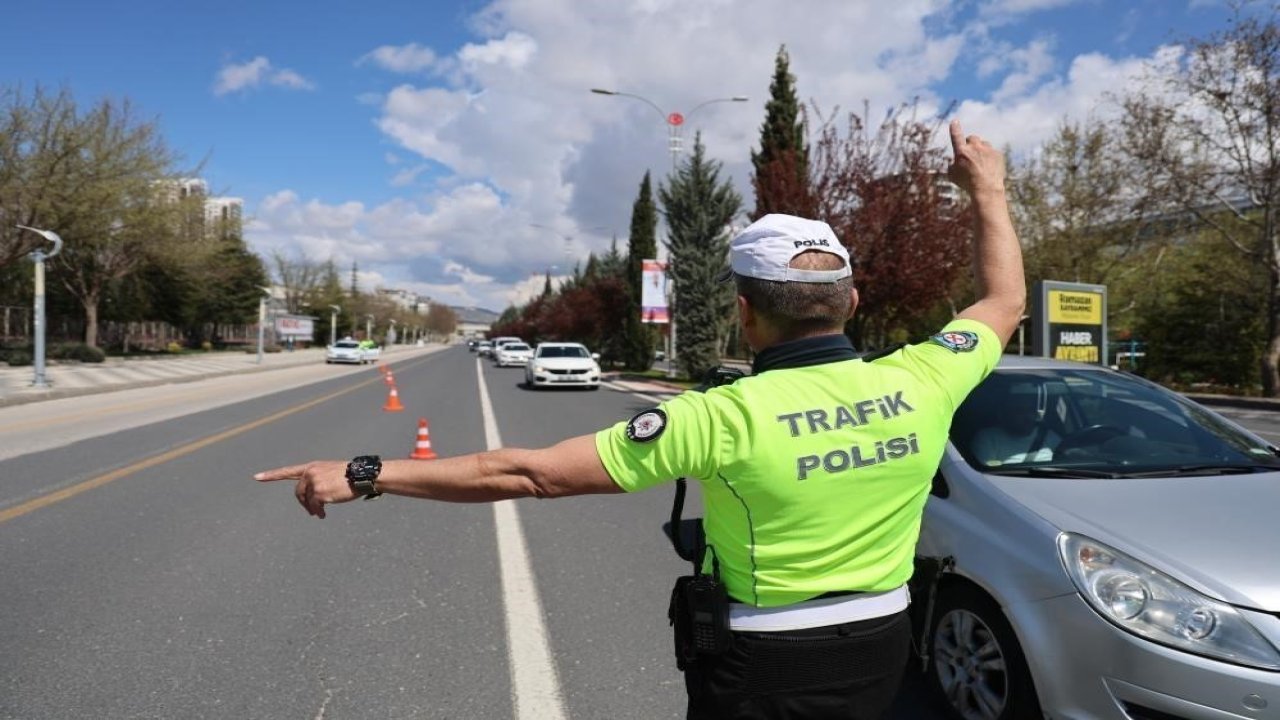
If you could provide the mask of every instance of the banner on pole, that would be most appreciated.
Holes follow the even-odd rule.
[[[657,260],[645,259],[642,263],[642,286],[641,303],[642,323],[665,324],[670,323],[667,297],[667,287],[666,264]]]

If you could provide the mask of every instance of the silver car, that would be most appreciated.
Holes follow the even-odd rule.
[[[1280,463],[1277,448],[1217,414],[1143,379],[1097,367],[1042,359],[1007,357],[961,407],[926,507],[911,590],[925,683],[953,717],[988,720],[1035,718],[1110,720],[1280,719]]]

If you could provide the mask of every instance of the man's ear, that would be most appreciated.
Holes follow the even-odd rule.
[[[851,299],[850,308],[846,320],[851,319],[855,314],[859,301],[859,295],[856,287],[851,287]]]
[[[746,297],[742,295],[737,295],[737,302],[739,314],[744,329],[749,328],[754,328],[757,321],[757,316]]]

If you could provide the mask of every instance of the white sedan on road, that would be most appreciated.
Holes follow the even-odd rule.
[[[326,363],[347,363],[364,364],[366,360],[366,352],[355,340],[340,340],[327,348],[325,359]]]
[[[525,379],[527,387],[582,386],[595,390],[599,388],[601,370],[597,362],[598,356],[589,352],[585,346],[577,343],[540,343],[535,350],[532,358],[526,366]]]
[[[495,357],[498,367],[515,366],[525,366],[532,359],[533,351],[528,345],[521,342],[508,342],[497,348]]]

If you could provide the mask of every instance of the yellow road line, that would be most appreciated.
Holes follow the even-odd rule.
[[[0,511],[0,524],[70,498],[145,469],[156,466],[249,431],[359,389],[382,381],[380,376],[344,389],[303,403],[237,427],[189,443],[130,465]],[[424,358],[421,362],[411,364],[402,370],[420,364],[430,358]]]

